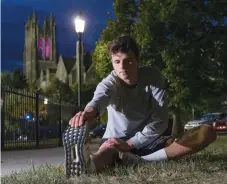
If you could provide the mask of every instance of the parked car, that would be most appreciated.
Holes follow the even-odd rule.
[[[89,136],[93,138],[100,137],[101,138],[104,134],[106,129],[106,125],[104,124],[100,124],[102,125],[99,125],[93,129],[89,132]]]
[[[216,113],[211,113],[203,115],[200,120],[196,120],[190,121],[186,124],[185,123],[184,130],[186,131],[191,129],[195,127],[197,127],[204,124],[208,124],[213,125],[213,123],[224,113],[218,112]]]
[[[213,123],[213,127],[214,126],[217,133],[220,134],[227,134],[227,113],[223,113],[222,116],[221,114],[219,118],[218,116],[218,119]]]

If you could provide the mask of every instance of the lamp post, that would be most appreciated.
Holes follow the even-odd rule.
[[[82,13],[80,12],[78,16],[76,17],[75,22],[75,28],[78,35],[77,48],[77,53],[75,54],[78,54],[78,62],[77,60],[78,64],[77,66],[78,70],[77,74],[78,78],[77,76],[78,82],[78,106],[80,109],[81,105],[81,64],[82,60],[81,62],[82,54],[82,33],[84,32],[85,22],[82,17]]]

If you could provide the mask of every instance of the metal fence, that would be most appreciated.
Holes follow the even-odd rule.
[[[64,130],[68,124],[68,122],[73,115],[79,110],[76,104],[68,103],[64,101],[60,98],[56,99],[52,99],[42,96],[39,92],[31,93],[24,90],[19,90],[8,87],[2,87],[1,90],[1,150],[25,149],[30,148],[39,148],[61,146],[62,144],[61,137]]]

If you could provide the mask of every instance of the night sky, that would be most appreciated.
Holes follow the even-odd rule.
[[[13,71],[15,67],[22,69],[23,67],[24,32],[24,26],[28,18],[29,14],[32,14],[33,10],[36,10],[40,26],[42,25],[45,16],[49,17],[50,12],[53,12],[56,24],[57,42],[58,55],[68,56],[71,57],[75,56],[77,36],[75,32],[74,18],[81,11],[83,12],[86,20],[85,31],[83,35],[83,40],[85,44],[85,51],[92,51],[95,46],[95,42],[99,39],[101,31],[105,28],[107,21],[107,12],[110,12],[110,15],[113,16],[113,0],[2,0],[1,3],[1,71]]]

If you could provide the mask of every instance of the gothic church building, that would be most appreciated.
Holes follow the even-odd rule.
[[[62,56],[58,57],[56,41],[56,26],[54,18],[51,13],[48,21],[45,17],[44,21],[43,26],[39,29],[37,16],[35,10],[32,16],[29,17],[25,26],[25,34],[24,57],[24,66],[23,70],[29,84],[36,85],[39,87],[44,89],[49,86],[51,77],[55,77],[61,81],[61,82],[69,84],[70,86],[77,83],[77,65],[76,58],[67,58]],[[82,73],[82,82],[91,82],[95,78],[95,74],[92,62],[89,67],[85,67],[83,62],[84,58],[82,55],[82,61],[81,65]],[[83,49],[83,43],[82,45],[82,51]]]

